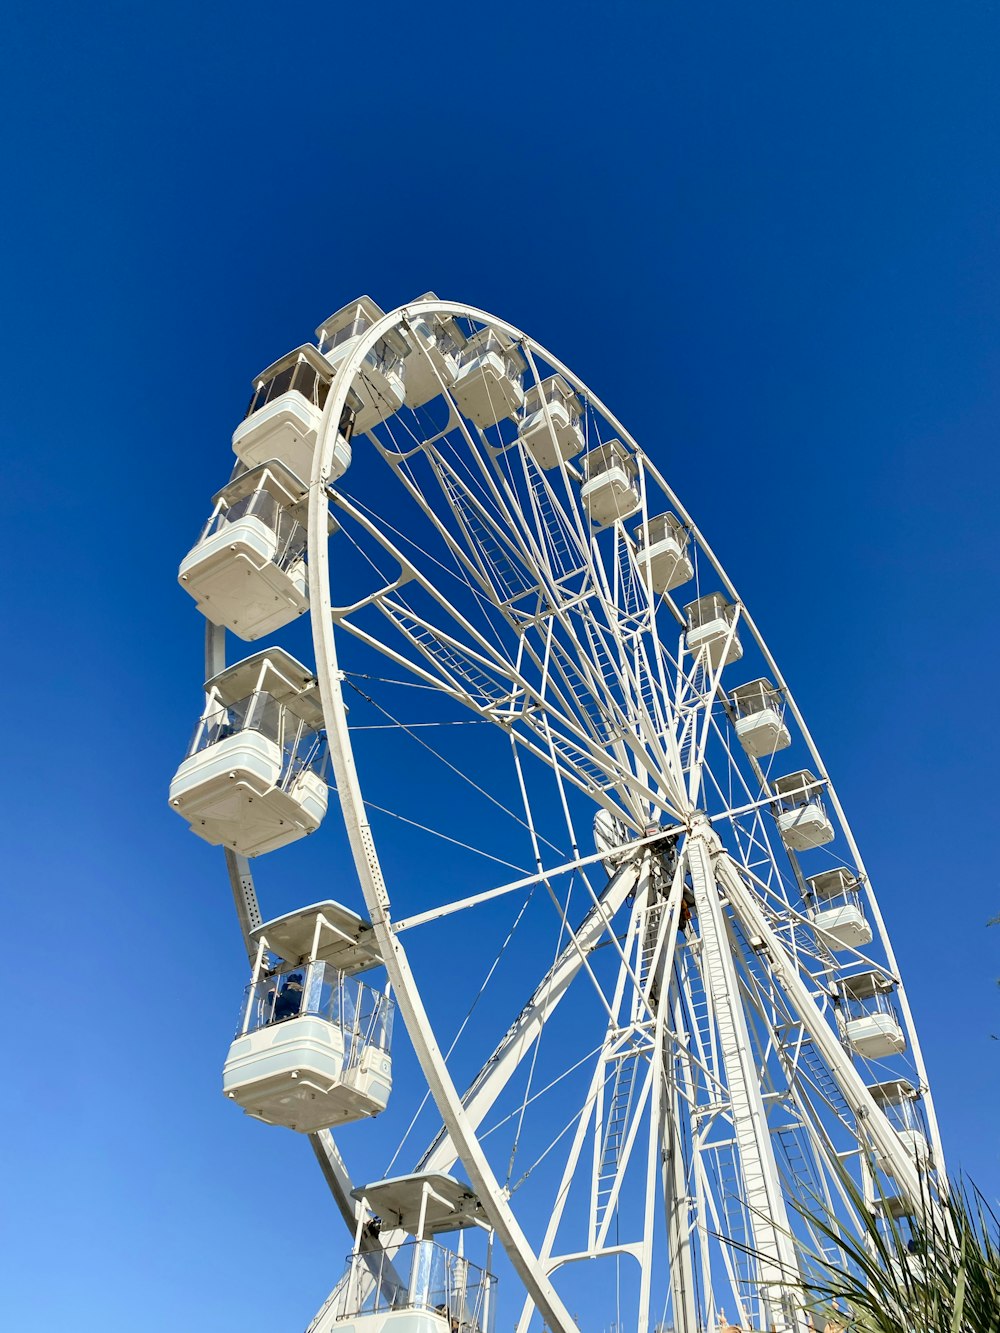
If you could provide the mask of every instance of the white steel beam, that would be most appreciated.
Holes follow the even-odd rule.
[[[634,889],[639,875],[639,865],[623,866],[612,880],[597,906],[592,907],[575,934],[575,942],[566,946],[465,1094],[462,1100],[470,1125],[478,1127],[539,1035],[549,1017],[564,996],[569,986],[611,925],[614,916]],[[455,1163],[457,1152],[449,1132],[445,1128],[421,1159],[418,1169],[426,1171],[447,1171]]]
[[[769,1311],[769,1321],[778,1331],[790,1327],[791,1292],[797,1267],[793,1244],[744,1013],[734,962],[730,951],[713,866],[713,847],[710,827],[703,818],[695,821],[685,845],[703,950],[705,986],[712,996],[714,1016],[718,1032],[721,1058],[725,1073],[747,1207],[750,1213],[761,1278],[761,1296]]]

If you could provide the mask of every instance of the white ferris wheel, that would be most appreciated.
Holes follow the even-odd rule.
[[[207,620],[205,708],[169,798],[197,835],[223,848],[252,974],[223,1076],[226,1096],[260,1121],[308,1135],[345,1224],[346,1267],[331,1261],[330,1296],[310,1326],[314,1333],[487,1333],[491,1330],[806,1329],[795,1276],[832,1245],[796,1205],[821,1206],[850,1224],[864,1206],[890,1226],[910,1226],[943,1170],[940,1142],[911,1014],[870,879],[806,723],[745,605],[649,452],[569,369],[517,328],[480,310],[428,296],[386,314],[367,297],[352,302],[256,379],[249,411],[232,439],[237,463],[179,577]],[[282,856],[251,864],[317,830],[331,794],[340,804],[353,863],[335,857],[283,914],[265,921],[257,903],[282,882]],[[227,632],[243,643],[227,664]]]

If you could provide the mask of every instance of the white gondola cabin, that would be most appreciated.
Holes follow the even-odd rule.
[[[629,518],[637,511],[641,504],[636,481],[636,465],[626,446],[619,439],[612,439],[587,452],[583,459],[583,481],[581,489],[581,500],[591,522],[598,526],[609,526],[616,521]]]
[[[835,838],[835,830],[826,812],[820,793],[823,784],[809,770],[802,770],[773,780],[773,789],[778,799],[775,807],[778,829],[786,846],[796,851],[804,851],[824,845]]]
[[[806,882],[811,900],[810,914],[814,929],[827,947],[833,950],[864,947],[872,941],[872,930],[864,914],[860,892],[861,883],[855,874],[845,867],[838,867],[807,878]]]
[[[556,374],[531,387],[525,396],[523,417],[518,426],[518,434],[524,446],[542,469],[552,469],[569,460],[582,450],[585,443],[582,425],[583,404],[563,376]]]
[[[897,1290],[921,1288],[926,1279],[923,1256],[926,1246],[924,1231],[916,1216],[912,1199],[908,1196],[890,1192],[880,1194],[871,1200],[870,1207],[886,1240],[888,1267]],[[902,1254],[897,1248],[900,1243],[906,1248]]]
[[[914,1202],[907,1196],[890,1192],[879,1195],[871,1200],[870,1206],[886,1239],[888,1248],[888,1267],[897,1290],[905,1290],[915,1281],[921,1284],[926,1280],[922,1257],[926,1245],[921,1226],[914,1213]],[[897,1258],[897,1245],[900,1241],[905,1247],[906,1254]]]
[[[323,776],[326,745],[319,694],[314,675],[282,649],[272,647],[224,670],[206,683],[206,704],[188,753],[170,785],[170,805],[187,820],[193,832],[213,845],[222,845],[248,857],[275,850],[315,831],[327,809],[327,785]]]
[[[399,332],[391,331],[367,352],[350,390],[357,400],[354,430],[364,433],[398,412],[405,397],[405,381],[404,358],[410,349]],[[315,330],[319,348],[329,366],[336,371],[356,345],[358,338],[386,313],[369,297],[362,296],[334,313]]]
[[[892,1079],[869,1087],[870,1093],[896,1131],[904,1147],[919,1168],[926,1167],[930,1156],[930,1146],[919,1092],[907,1079]],[[886,1162],[883,1167],[889,1175],[893,1174],[891,1166]]]
[[[481,1203],[467,1185],[444,1173],[424,1173],[371,1183],[352,1192],[360,1204],[355,1244],[341,1283],[330,1329],[362,1333],[494,1333],[497,1282],[486,1266],[480,1267],[465,1257],[464,1235],[471,1227],[485,1232],[490,1227]],[[387,1249],[369,1241],[378,1231],[404,1233],[410,1238]],[[441,1243],[438,1237],[451,1232],[459,1233],[456,1249]]]
[[[500,330],[484,327],[470,338],[460,356],[453,394],[460,411],[482,428],[516,415],[524,400],[523,378],[525,362],[514,342]]]
[[[247,469],[276,459],[306,484],[310,482],[313,459],[324,409],[334,376],[329,364],[314,346],[308,344],[294,350],[266,369],[255,381],[255,389],[244,420],[233,435],[233,450]],[[351,436],[354,426],[354,411],[349,407],[344,409],[333,453],[331,482],[344,474],[351,462]]]
[[[901,1053],[907,1045],[899,1017],[891,998],[896,984],[881,972],[871,971],[848,977],[842,982],[846,1014],[844,1031],[847,1041],[856,1053],[868,1059],[879,1059]]]
[[[240,1026],[224,1065],[223,1092],[254,1118],[307,1134],[377,1115],[386,1106],[392,1085],[391,1046],[392,1003],[387,996],[358,980],[357,975],[381,964],[371,925],[340,904],[330,901],[304,908],[258,927],[251,936],[258,945],[254,970],[244,998]]]
[[[452,387],[458,372],[458,361],[468,341],[453,317],[441,314],[421,314],[410,318],[407,339],[411,350],[405,361],[405,401],[408,408],[418,408]],[[436,299],[434,293],[427,293],[417,299],[423,301]]]
[[[240,474],[213,498],[214,510],[198,542],[181,563],[178,579],[207,619],[250,641],[280,628],[307,610],[308,600],[305,559],[307,487],[281,464],[273,461]]]
[[[784,709],[782,697],[769,680],[762,678],[737,687],[729,697],[736,716],[735,727],[738,740],[748,755],[757,758],[769,756],[788,747],[791,742],[790,733],[784,722]]]
[[[650,518],[635,529],[636,561],[645,581],[655,594],[661,595],[689,581],[694,575],[693,565],[688,553],[689,535],[681,521],[672,513],[667,512]]]
[[[715,592],[702,597],[684,607],[687,629],[685,638],[688,651],[694,656],[704,652],[709,667],[713,669],[730,664],[742,657],[743,650],[735,627],[736,609],[721,593]]]

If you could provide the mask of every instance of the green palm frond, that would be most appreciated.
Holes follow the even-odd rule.
[[[806,1326],[818,1330],[843,1328],[846,1333],[1000,1333],[1000,1222],[977,1189],[961,1181],[941,1197],[922,1199],[911,1235],[907,1235],[880,1198],[876,1210],[845,1172],[844,1187],[861,1227],[814,1201],[797,1209],[814,1234],[832,1242],[840,1256],[837,1262],[796,1238],[803,1273],[785,1285],[798,1289]]]

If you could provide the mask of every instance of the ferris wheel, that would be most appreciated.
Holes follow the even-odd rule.
[[[361,297],[261,375],[233,442],[237,463],[179,577],[207,619],[205,707],[169,798],[197,835],[223,848],[252,975],[224,1072],[224,1093],[257,1120],[307,1135],[347,1226],[348,1259],[310,1329],[375,1333],[404,1322],[408,1333],[488,1333],[492,1327],[629,1330],[806,1329],[796,1282],[817,1256],[836,1259],[831,1240],[797,1205],[820,1207],[852,1226],[867,1207],[888,1227],[912,1227],[945,1168],[930,1093],[904,989],[872,884],[818,751],[753,618],[657,464],[658,441],[645,448],[567,367],[518,329],[486,312],[429,295],[387,314]],[[264,921],[250,859],[291,847],[325,865],[311,843],[331,801],[339,801],[353,865],[339,858],[288,911]],[[226,660],[227,633],[252,644],[281,630],[285,640]],[[268,855],[258,875],[264,900],[280,877],[281,856]]]

